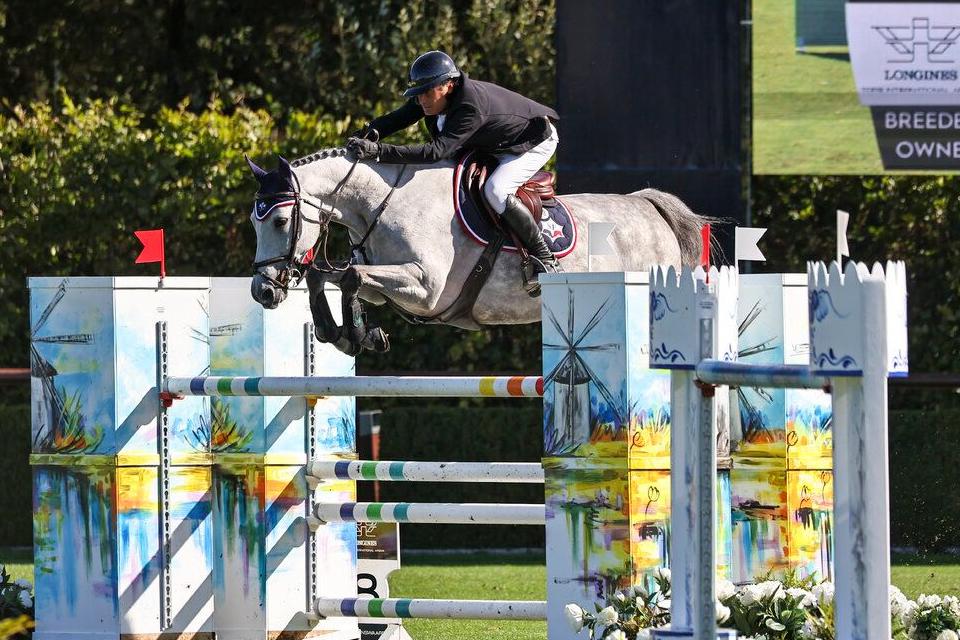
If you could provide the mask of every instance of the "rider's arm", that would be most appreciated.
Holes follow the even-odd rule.
[[[448,115],[442,130],[431,142],[423,144],[400,145],[382,144],[378,161],[388,163],[431,163],[453,157],[479,128],[482,123],[482,116],[473,106],[463,105]]]
[[[407,101],[404,105],[390,113],[382,115],[369,123],[368,127],[376,129],[382,139],[396,132],[406,128],[416,123],[424,116],[424,112],[417,102],[414,98]]]

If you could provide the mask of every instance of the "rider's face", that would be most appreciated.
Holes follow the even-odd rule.
[[[449,93],[453,91],[454,82],[447,82],[429,89],[417,96],[418,102],[426,115],[440,115],[447,107]]]

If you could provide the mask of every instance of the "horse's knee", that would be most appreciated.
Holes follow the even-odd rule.
[[[351,266],[343,272],[339,281],[338,286],[344,294],[349,294],[356,293],[360,288],[362,280],[360,272],[356,267]]]

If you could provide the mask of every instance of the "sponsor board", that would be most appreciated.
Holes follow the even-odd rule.
[[[960,2],[847,2],[846,19],[849,52],[860,103],[870,107],[884,169],[945,170],[960,170]]]

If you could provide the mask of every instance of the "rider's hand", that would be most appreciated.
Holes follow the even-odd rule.
[[[367,139],[355,137],[351,137],[348,141],[346,146],[347,150],[354,154],[358,160],[362,160],[375,159],[379,157],[381,148],[379,143]]]

